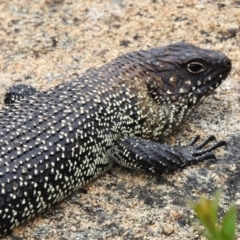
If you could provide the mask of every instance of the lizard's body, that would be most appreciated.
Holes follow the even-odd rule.
[[[115,161],[124,166],[158,172],[173,170],[188,162],[202,160],[214,157],[212,150],[223,144],[221,141],[206,150],[201,149],[204,145],[195,148],[193,144],[187,147],[178,147],[174,148],[149,141],[158,140],[171,132],[173,127],[178,126],[191,107],[196,105],[202,97],[211,92],[226,78],[231,69],[230,62],[225,55],[209,50],[203,50],[186,43],[177,43],[164,48],[159,48],[127,54],[97,69],[90,69],[83,76],[44,92],[37,91],[32,95],[10,106],[5,106],[0,114],[0,235],[6,233],[15,226],[67,197],[73,192],[109,169]],[[202,66],[205,68],[202,73],[191,73]],[[197,92],[200,87],[199,81],[202,81],[202,92]],[[208,86],[213,80],[212,89]],[[192,61],[195,66],[188,65]],[[187,69],[185,73],[181,68]],[[196,64],[199,58],[200,64]]]

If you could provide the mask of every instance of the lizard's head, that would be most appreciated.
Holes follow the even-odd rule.
[[[217,51],[202,49],[188,43],[180,42],[164,47],[151,49],[149,53],[145,52],[146,60],[145,67],[147,67],[147,84],[151,95],[158,104],[167,104],[175,103],[187,106],[189,108],[198,103],[202,99],[206,97],[224,81],[230,72],[231,68],[231,61],[223,54]]]

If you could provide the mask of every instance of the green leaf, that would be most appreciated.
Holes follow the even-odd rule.
[[[235,238],[235,231],[236,227],[237,213],[236,206],[231,206],[228,210],[220,224],[218,224],[218,212],[219,200],[221,193],[219,189],[214,195],[214,199],[210,200],[205,197],[201,197],[201,198],[197,203],[189,202],[188,204],[195,212],[198,218],[205,227],[207,230],[206,236],[208,240],[234,240]]]
[[[234,240],[235,238],[235,231],[236,225],[237,213],[236,206],[234,205],[232,205],[227,212],[224,217],[221,224],[222,229],[221,230],[221,235],[222,235],[224,240]]]
[[[201,197],[201,199],[196,203],[190,203],[190,207],[194,210],[197,216],[201,222],[206,228],[208,231],[209,239],[220,239],[220,235],[219,237],[220,232],[218,227],[217,224],[217,216],[219,199],[220,197],[221,191],[218,190],[215,194],[215,196],[213,200],[210,200],[205,197]]]

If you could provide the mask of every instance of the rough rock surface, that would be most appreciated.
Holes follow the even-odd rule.
[[[220,218],[230,203],[234,202],[240,210],[240,96],[240,1],[226,0],[218,1],[202,0],[170,1],[151,0],[146,1],[128,0],[97,0],[37,0],[33,1],[23,0],[0,0],[0,101],[2,102],[4,93],[8,87],[16,83],[25,83],[41,89],[46,89],[78,75],[91,67],[99,66],[123,53],[167,44],[176,41],[184,40],[197,45],[222,51],[233,60],[233,68],[231,76],[219,89],[191,114],[178,131],[165,140],[173,143],[178,138],[184,143],[197,134],[203,137],[213,133],[219,139],[227,139],[228,149],[217,150],[218,161],[207,161],[198,165],[194,165],[170,175],[165,174],[158,176],[137,172],[119,167],[115,167],[111,171],[77,192],[71,197],[25,224],[15,229],[12,234],[5,239],[115,239],[189,239],[193,240],[204,239],[199,233],[203,229],[193,213],[185,204],[186,199],[196,200],[203,194],[210,197],[218,187],[223,189],[220,213]],[[238,229],[238,239],[240,239],[240,226]]]

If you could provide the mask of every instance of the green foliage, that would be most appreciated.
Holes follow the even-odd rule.
[[[208,240],[234,240],[235,238],[235,234],[237,214],[236,206],[234,205],[230,206],[228,210],[223,218],[221,222],[218,223],[218,216],[217,218],[218,210],[219,200],[221,193],[220,191],[217,191],[214,196],[213,200],[210,200],[205,197],[201,197],[201,199],[196,203],[191,202],[189,205],[195,212],[197,216],[200,221],[205,227],[207,229],[207,233],[206,236]]]

